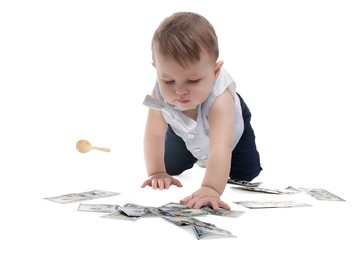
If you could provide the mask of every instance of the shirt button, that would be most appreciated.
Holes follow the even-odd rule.
[[[194,138],[194,134],[190,133],[188,135],[187,133],[187,138],[190,139]]]
[[[202,150],[200,148],[196,148],[192,151],[196,152],[200,152]]]

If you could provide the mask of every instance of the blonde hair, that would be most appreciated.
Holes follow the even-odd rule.
[[[187,66],[188,62],[195,62],[200,60],[202,52],[211,55],[215,62],[218,58],[219,54],[217,35],[213,27],[207,19],[198,14],[190,12],[177,12],[164,19],[154,33],[152,40],[152,44],[153,62],[154,60],[154,54],[156,51],[163,55],[173,58],[183,67]]]

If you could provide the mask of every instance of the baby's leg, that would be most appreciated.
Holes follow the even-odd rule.
[[[250,123],[251,115],[249,109],[240,96],[239,96],[243,113],[244,123],[244,132],[238,143],[234,149],[232,153],[232,158],[230,174],[230,178],[238,180],[250,181],[259,175],[262,169],[260,162],[260,157],[256,147],[255,139],[255,135],[252,127]]]
[[[186,147],[186,146],[182,138],[175,134],[175,133],[170,126],[168,126],[165,143],[165,153],[164,158],[165,162],[165,166],[168,174],[173,175],[178,175],[188,169],[192,168],[194,164],[195,164],[197,160]]]

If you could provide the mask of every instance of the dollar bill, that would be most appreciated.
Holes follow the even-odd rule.
[[[44,199],[63,204],[68,203],[78,202],[80,201],[89,200],[106,197],[118,195],[121,194],[115,192],[100,190],[94,190],[85,192],[77,193],[73,193],[52,197],[48,197],[44,198]]]
[[[140,213],[142,217],[153,217],[164,216],[165,214],[161,209],[157,207],[153,207],[135,204],[133,203],[127,203],[122,206],[122,210],[127,214],[138,214],[137,212],[139,211],[139,215]],[[133,213],[133,209],[135,209],[134,213]]]
[[[253,209],[270,208],[280,208],[299,207],[307,207],[312,205],[303,202],[295,201],[239,201],[237,202],[233,202],[239,205],[241,205],[247,208]]]
[[[244,211],[230,210],[221,209],[217,210],[213,210],[213,209],[207,206],[205,206],[199,209],[192,209],[188,208],[185,204],[171,202],[169,203],[164,205],[160,207],[160,208],[171,216],[191,217],[195,216],[212,215],[227,217],[238,217],[245,213]]]
[[[159,207],[153,207],[135,204],[133,203],[127,203],[121,206],[114,207],[115,210],[101,217],[107,218],[120,219],[134,220],[146,217],[169,217],[174,218],[174,221],[178,221],[187,218],[192,218],[198,216],[210,215],[214,215],[228,217],[237,217],[243,214],[245,211],[238,211],[221,209],[217,211],[215,211],[208,207],[204,207],[199,209],[189,208],[184,204],[172,202],[166,204]],[[85,204],[80,207],[87,211],[97,211],[101,212],[101,204]],[[91,206],[86,205],[96,205],[94,210]],[[96,208],[98,205],[99,209]],[[182,219],[179,217],[183,217]]]
[[[241,190],[251,191],[255,192],[259,192],[273,194],[284,194],[293,193],[283,190],[270,188],[258,187],[242,186],[238,186],[236,187],[232,187],[230,188]]]
[[[165,215],[170,216],[188,217],[199,216],[207,215],[209,213],[201,209],[188,208],[185,204],[171,202],[169,203],[164,205],[158,208],[165,214]]]
[[[318,200],[329,201],[345,201],[345,200],[338,196],[324,189],[312,188],[300,188],[302,187],[298,188],[303,191],[307,194]]]
[[[165,213],[160,209],[156,207],[152,207],[131,203],[127,203],[117,208],[117,211],[115,211],[109,214],[104,215],[101,217],[108,218],[116,219],[129,220],[137,220],[141,218],[148,217],[159,217],[166,216],[166,213]]]
[[[180,209],[169,209],[161,208],[161,209],[165,214],[169,216],[180,217],[186,217],[201,216],[209,214],[201,209],[188,208]]]
[[[161,208],[169,208],[178,209],[182,209],[186,208],[186,205],[181,203],[171,202],[169,203],[168,203],[164,205],[161,206]]]
[[[245,211],[229,210],[224,209],[214,210],[211,208],[206,206],[201,208],[202,210],[211,215],[221,216],[226,217],[231,217],[235,218],[240,216],[245,213],[246,213]]]
[[[233,179],[229,178],[227,182],[231,184],[234,184],[247,187],[257,187],[261,185],[263,183],[261,182],[252,182],[240,180]]]
[[[202,239],[208,237],[216,236],[231,237],[236,237],[231,232],[217,227],[213,224],[201,221],[195,218],[191,217],[163,217],[164,219],[173,223],[178,226],[190,226],[193,230],[195,234],[197,239]]]
[[[134,216],[129,216],[124,212],[121,210],[119,209],[111,213],[104,215],[100,216],[103,218],[115,219],[122,220],[126,220],[135,221],[141,218],[142,217]]]
[[[232,232],[220,228],[214,227],[210,227],[197,225],[193,224],[191,226],[198,240],[199,239],[215,236],[221,237],[219,236],[228,237],[237,237],[231,233]]]
[[[121,206],[120,211],[123,211],[127,216],[134,217],[141,217],[147,215],[149,213],[147,208],[140,208],[126,207],[122,207]]]
[[[78,211],[93,212],[107,213],[111,213],[117,210],[117,209],[121,207],[117,205],[105,204],[86,204],[80,203],[78,209],[77,209]]]

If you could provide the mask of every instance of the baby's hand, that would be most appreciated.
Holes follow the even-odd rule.
[[[202,187],[199,189],[191,195],[179,201],[182,202],[180,203],[186,204],[187,207],[192,208],[200,208],[204,206],[208,206],[215,210],[219,210],[221,208],[228,210],[230,210],[230,206],[224,202],[220,200],[220,195],[218,192],[211,188],[207,187]]]
[[[167,173],[165,172],[160,172],[162,173],[157,173],[150,176],[148,180],[144,181],[142,185],[140,186],[143,188],[147,186],[151,186],[154,189],[160,189],[158,190],[169,189],[170,185],[175,185],[178,187],[182,187],[182,185],[180,181],[174,178]]]

